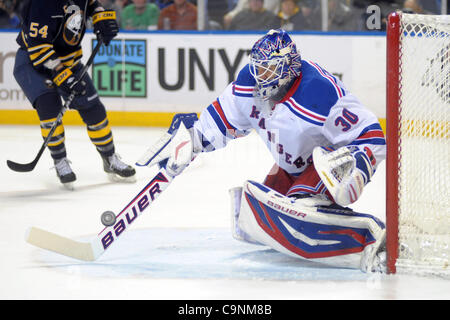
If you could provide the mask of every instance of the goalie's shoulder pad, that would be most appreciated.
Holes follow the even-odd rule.
[[[249,64],[241,69],[236,79],[232,85],[232,93],[234,96],[248,98],[253,98],[254,94],[255,86],[256,82],[254,78],[251,74]]]
[[[329,74],[316,63],[308,60],[302,60],[302,79],[298,89],[294,94],[293,98],[301,107],[327,118],[330,113],[331,108],[336,105],[339,99],[345,96],[345,91],[337,83],[334,77]]]

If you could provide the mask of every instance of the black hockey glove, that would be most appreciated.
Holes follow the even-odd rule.
[[[76,95],[84,95],[86,92],[86,84],[84,81],[80,81],[77,77],[76,73],[74,74],[70,68],[66,68],[58,73],[53,77],[53,82],[62,90],[69,95],[73,93]]]
[[[112,10],[104,10],[106,11],[101,11],[94,14],[92,18],[94,27],[94,32],[102,37],[103,41],[106,46],[109,45],[110,41],[118,34],[119,29],[118,25],[116,21],[116,12]]]

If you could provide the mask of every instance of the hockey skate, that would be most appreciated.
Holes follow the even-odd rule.
[[[76,179],[76,175],[75,174],[72,170],[70,166],[70,160],[69,160],[65,157],[63,158],[54,160],[57,177],[61,180],[60,181],[64,186],[66,188],[70,190],[73,190],[73,183]]]
[[[104,171],[108,174],[108,176],[112,181],[117,182],[135,182],[136,180],[135,175],[136,171],[133,167],[123,162],[118,154],[114,153],[112,156],[106,157],[102,156],[103,164]]]

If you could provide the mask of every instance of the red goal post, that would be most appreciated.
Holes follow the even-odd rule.
[[[447,277],[450,275],[449,257],[450,253],[450,212],[449,208],[450,172],[449,114],[450,102],[450,16],[420,15],[395,12],[390,14],[387,24],[386,97],[386,131],[387,147],[386,170],[386,213],[387,235],[387,264],[389,273],[404,272],[408,273],[431,274]]]

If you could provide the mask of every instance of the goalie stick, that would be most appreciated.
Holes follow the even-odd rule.
[[[51,128],[41,147],[33,161],[24,164],[18,163],[7,159],[7,166],[12,170],[18,172],[29,172],[33,170],[43,153],[53,135],[54,132],[61,121],[65,113],[69,108],[76,94],[71,93],[67,99],[63,107],[59,113],[56,119],[55,123]],[[86,64],[81,71],[79,79],[82,79],[85,74],[92,63],[95,56],[103,43],[102,37],[98,36],[97,43],[92,52]]]
[[[94,261],[98,259],[136,219],[170,184],[174,178],[167,174],[165,169],[161,168],[151,181],[117,214],[116,222],[113,226],[105,227],[95,236],[90,241],[86,242],[74,240],[36,227],[31,227],[26,234],[26,241],[35,246],[83,261]]]

